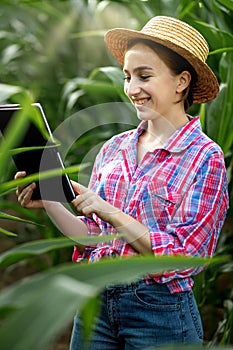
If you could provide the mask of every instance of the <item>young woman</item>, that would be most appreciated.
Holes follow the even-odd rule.
[[[52,202],[32,201],[31,197],[35,184],[17,190],[18,199],[22,206],[29,208],[45,207],[48,213],[64,234],[78,240],[77,236],[124,233],[124,239],[116,239],[109,244],[99,244],[94,247],[85,247],[77,243],[73,256],[74,261],[96,261],[107,256],[128,256],[140,254],[202,256],[208,257],[213,255],[221,228],[223,224],[228,206],[227,181],[223,155],[221,149],[201,131],[199,117],[191,117],[186,111],[193,103],[202,103],[210,101],[216,97],[219,89],[217,80],[214,74],[205,62],[208,54],[208,45],[201,34],[184,22],[171,17],[159,16],[151,19],[141,31],[122,29],[114,29],[107,32],[105,39],[109,49],[123,67],[125,78],[124,88],[126,94],[135,107],[140,123],[138,128],[115,136],[104,145],[96,159],[88,189],[77,183],[73,183],[77,196],[72,204],[83,217],[77,217],[65,209],[61,204]],[[92,334],[91,350],[131,350],[176,343],[202,343],[203,337],[202,324],[192,290],[193,283],[192,276],[198,273],[201,269],[187,269],[163,273],[159,276],[146,276],[132,284],[107,286],[102,295],[102,308]],[[70,349],[83,349],[81,329],[81,321],[77,315],[75,319]],[[24,172],[16,174],[16,178],[26,176]]]

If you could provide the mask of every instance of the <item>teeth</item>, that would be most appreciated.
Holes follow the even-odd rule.
[[[142,105],[148,100],[146,99],[142,99],[134,101],[135,104]]]

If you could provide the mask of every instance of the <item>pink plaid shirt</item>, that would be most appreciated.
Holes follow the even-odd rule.
[[[219,146],[212,141],[202,132],[199,117],[195,117],[183,127],[175,132],[163,148],[148,152],[138,166],[137,164],[136,149],[139,136],[146,127],[146,123],[142,122],[137,129],[128,131],[115,136],[105,143],[98,155],[95,162],[89,187],[107,201],[131,216],[149,228],[153,253],[157,255],[179,255],[208,257],[213,255],[221,228],[225,219],[228,206],[228,197],[226,173],[223,154]],[[77,247],[74,248],[73,261],[97,261],[104,256],[128,256],[138,254],[131,245],[127,244],[124,239],[115,239],[110,244],[102,243],[95,246],[87,246],[83,254],[79,253]],[[163,272],[160,276],[149,276],[145,277],[148,282],[166,283],[171,293],[191,290],[193,283],[192,276],[199,272],[201,268]],[[87,225],[89,234],[94,235],[116,234],[116,229],[93,214],[92,218],[82,218]]]

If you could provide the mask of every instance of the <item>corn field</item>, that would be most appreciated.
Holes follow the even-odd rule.
[[[108,0],[40,0],[2,0],[0,4],[0,104],[13,103],[27,105],[36,102],[41,103],[52,128],[60,137],[65,165],[70,168],[70,178],[87,185],[95,156],[102,144],[114,134],[136,126],[138,121],[123,91],[123,73],[114,58],[108,53],[103,40],[104,34],[109,28],[124,27],[139,30],[152,16],[161,15],[173,16],[187,22],[200,31],[209,43],[210,53],[207,61],[219,80],[221,91],[215,100],[205,105],[193,105],[189,113],[193,115],[200,115],[203,131],[222,147],[224,152],[229,184],[230,208],[218,244],[215,257],[209,261],[199,258],[155,257],[149,256],[106,260],[96,264],[72,264],[71,257],[74,242],[62,236],[45,212],[38,210],[28,210],[19,206],[16,199],[15,188],[25,180],[13,180],[16,169],[11,157],[12,143],[0,145],[0,266],[1,270],[0,291],[0,349],[5,350],[65,350],[69,348],[70,325],[77,310],[81,312],[85,320],[85,332],[87,339],[98,308],[98,295],[107,283],[132,281],[147,273],[155,273],[171,269],[208,264],[207,268],[195,278],[194,290],[204,325],[205,347],[217,349],[233,349],[233,129],[233,0],[133,0],[112,1]],[[15,124],[11,125],[14,135],[20,135],[26,126]],[[95,244],[104,237],[84,239],[85,243]],[[67,331],[69,336],[62,341],[62,337]],[[199,349],[195,345],[182,348]],[[76,128],[70,127],[74,120]],[[180,345],[171,349],[181,349]]]

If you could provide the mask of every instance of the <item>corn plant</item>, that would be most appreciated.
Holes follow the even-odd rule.
[[[211,260],[151,256],[108,260],[93,265],[69,263],[73,243],[61,235],[43,212],[26,210],[16,203],[14,193],[17,185],[23,184],[25,180],[12,181],[15,169],[9,155],[12,145],[8,144],[0,156],[1,169],[0,200],[1,237],[14,246],[0,253],[0,264],[3,277],[18,266],[37,265],[36,274],[23,279],[4,287],[0,294],[0,314],[1,318],[0,339],[1,348],[20,350],[48,348],[71,321],[76,311],[82,312],[85,320],[85,333],[88,340],[93,319],[98,311],[98,296],[106,284],[114,282],[124,283],[148,273],[205,264],[210,264],[195,280],[195,292],[202,315],[210,314],[210,305],[214,311],[221,309],[223,317],[216,321],[206,342],[210,347],[229,349],[233,343],[232,279],[232,206],[233,190],[232,185],[233,145],[232,95],[233,91],[232,56],[233,45],[232,28],[232,0],[190,1],[183,0],[165,1],[82,1],[11,1],[3,0],[1,4],[0,39],[0,68],[1,72],[0,103],[30,102],[42,102],[53,129],[76,112],[80,112],[83,129],[79,139],[75,141],[67,156],[68,166],[80,164],[88,160],[93,160],[99,145],[114,134],[137,124],[123,93],[123,78],[121,69],[106,51],[103,40],[104,33],[108,28],[124,26],[139,29],[153,15],[170,15],[185,20],[203,33],[210,45],[210,55],[207,61],[219,79],[221,89],[218,97],[208,105],[193,106],[189,114],[200,114],[204,131],[221,146],[224,151],[229,180],[230,210],[220,239],[215,258]],[[90,113],[89,106],[118,103],[126,105],[123,114],[120,106],[115,124],[110,109],[93,108]],[[88,183],[89,172],[80,172],[73,177]],[[99,238],[88,241],[83,237],[83,242],[95,244]],[[11,135],[20,133],[15,123]],[[4,222],[14,223],[14,230],[9,229]],[[195,345],[176,349],[198,349]],[[121,116],[128,116],[125,123]],[[25,128],[22,120],[21,129]]]

